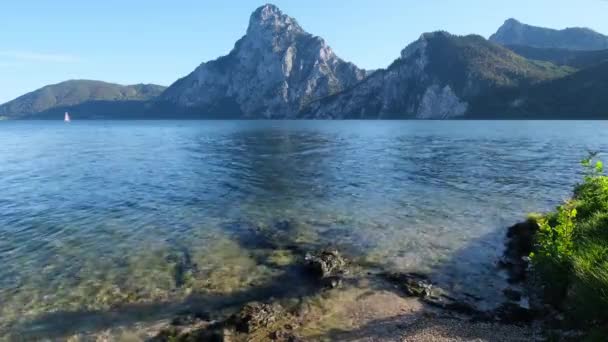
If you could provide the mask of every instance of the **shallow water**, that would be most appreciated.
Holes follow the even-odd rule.
[[[531,212],[548,210],[568,196],[579,172],[578,161],[590,150],[605,150],[608,146],[608,123],[584,121],[457,121],[349,122],[147,121],[26,122],[0,122],[0,329],[37,329],[40,321],[59,325],[53,314],[115,310],[125,303],[175,303],[194,293],[219,296],[218,308],[254,288],[271,295],[286,279],[292,257],[280,244],[316,247],[335,244],[353,258],[388,269],[429,272],[443,287],[480,296],[488,303],[497,302],[505,282],[494,265],[501,252],[505,229]]]

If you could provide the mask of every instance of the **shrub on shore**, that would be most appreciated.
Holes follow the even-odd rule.
[[[604,172],[603,164],[593,154],[581,162],[586,172],[583,181],[575,187],[573,198],[557,208],[555,212],[534,217],[538,225],[535,241],[534,252],[530,255],[535,273],[543,285],[543,294],[547,302],[563,310],[570,322],[593,324],[608,322],[608,177]]]

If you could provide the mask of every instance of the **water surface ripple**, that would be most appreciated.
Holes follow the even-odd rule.
[[[490,297],[503,286],[494,264],[500,254],[505,228],[530,212],[547,210],[569,196],[578,173],[577,164],[588,150],[606,150],[608,142],[607,122],[559,121],[344,122],[148,121],[95,121],[75,122],[0,122],[0,317],[0,325],[29,320],[48,312],[108,308],[122,301],[163,301],[179,295],[186,283],[189,291],[213,291],[225,293],[271,278],[282,270],[260,260],[259,248],[246,227],[285,227],[277,222],[289,221],[293,231],[286,236],[294,242],[338,245],[349,253],[391,269],[428,271],[447,286]],[[192,269],[186,278],[176,281],[176,269],[184,273],[184,264]]]

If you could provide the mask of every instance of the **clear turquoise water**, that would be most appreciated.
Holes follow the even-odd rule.
[[[477,295],[489,300],[496,299],[505,283],[494,264],[501,253],[505,229],[531,212],[547,210],[569,196],[578,173],[578,161],[590,150],[605,150],[608,146],[608,123],[585,121],[447,121],[340,122],[152,121],[88,121],[70,123],[33,121],[0,122],[0,327],[5,330],[38,329],[41,321],[53,326],[53,314],[120,310],[122,303],[173,303],[193,294],[221,294],[223,299],[280,278],[285,269],[272,258],[275,252],[251,231],[261,230],[285,243],[314,247],[335,244],[351,256],[392,269],[430,272],[444,287]]]

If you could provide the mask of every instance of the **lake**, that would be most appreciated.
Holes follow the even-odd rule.
[[[280,280],[292,258],[288,246],[298,245],[308,250],[332,245],[363,264],[384,269],[425,272],[444,287],[480,297],[490,306],[499,298],[506,279],[496,268],[507,227],[525,218],[527,213],[549,210],[567,198],[580,175],[579,162],[589,150],[606,151],[608,147],[608,122],[580,121],[86,121],[68,123],[44,121],[0,121],[0,328],[3,332],[64,330],[73,328],[59,314],[118,311],[124,303],[178,303],[193,294],[213,294],[218,311],[235,296],[271,296],[282,287]],[[265,289],[247,293],[248,288]],[[150,312],[162,310],[150,305]]]

